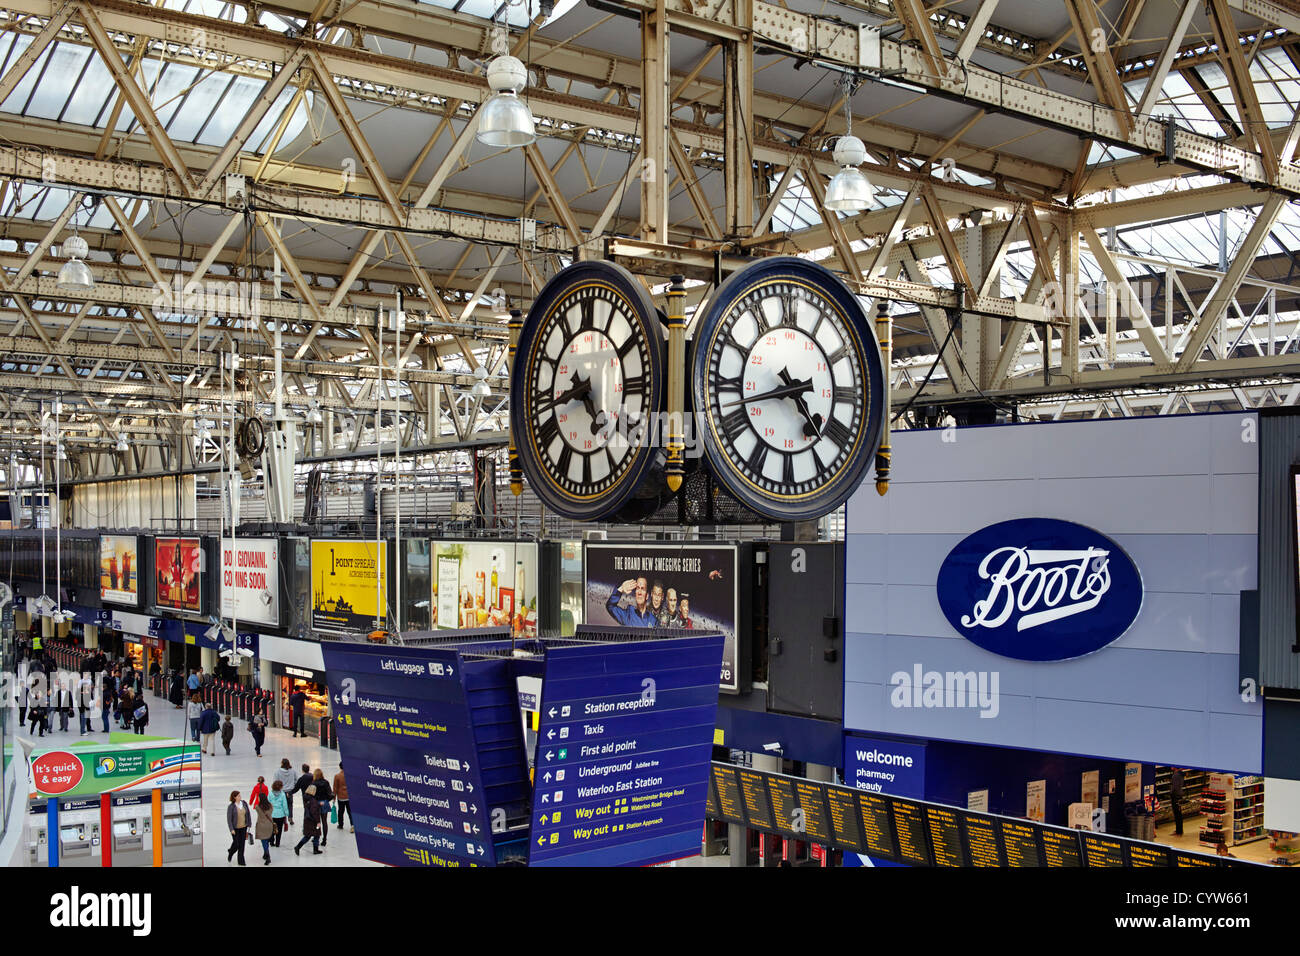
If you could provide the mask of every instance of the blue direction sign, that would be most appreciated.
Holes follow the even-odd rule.
[[[529,850],[530,866],[592,866],[649,865],[698,853],[707,795],[723,638],[719,634],[650,641],[548,648],[542,686]]]
[[[326,642],[322,646],[332,710],[338,731],[341,759],[348,782],[360,857],[391,865],[452,867],[496,864],[488,812],[485,802],[461,660],[457,650],[389,647]]]

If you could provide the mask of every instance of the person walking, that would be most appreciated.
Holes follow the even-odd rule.
[[[191,736],[193,742],[199,742],[199,725],[203,710],[203,706],[198,699],[197,695],[192,695],[188,701],[186,707]]]
[[[1170,796],[1175,823],[1175,836],[1183,836],[1183,822],[1182,803],[1184,796],[1184,772],[1182,768],[1171,767]]]
[[[201,737],[200,753],[206,753],[210,751],[212,756],[215,756],[216,736],[221,727],[220,716],[216,710],[209,706],[202,710],[199,719],[199,730]]]
[[[176,709],[180,709],[183,704],[183,682],[181,676],[177,671],[173,670],[170,675],[169,691],[168,698]]]
[[[249,800],[251,805],[255,810],[269,795],[269,789],[266,784],[264,777],[259,775],[257,782],[251,792]]]
[[[73,694],[65,679],[60,675],[58,686],[56,706],[60,732],[67,732],[73,708]]]
[[[289,703],[292,715],[293,734],[295,738],[301,736],[305,737],[305,709],[306,695],[301,688],[296,688],[289,698]]]
[[[239,866],[245,866],[244,851],[244,845],[248,838],[248,829],[252,819],[251,812],[247,803],[241,800],[239,791],[231,791],[227,813],[228,828],[232,836],[232,844],[228,850],[227,859],[228,864],[237,853]]]
[[[149,721],[149,708],[147,703],[142,694],[135,702],[131,715],[133,721],[134,733],[142,736]]]
[[[334,795],[337,801],[338,807],[337,820],[340,831],[344,828],[344,818],[350,816],[350,810],[348,792],[342,763],[340,762],[338,772],[334,775],[333,786]],[[354,817],[350,832],[355,832]]]
[[[321,829],[321,814],[319,806],[315,799],[315,785],[308,785],[303,792],[303,836],[294,849],[295,855],[300,855],[301,848],[310,840],[313,846],[313,854],[318,855],[323,852],[319,847],[319,840]]]
[[[234,736],[234,727],[232,722],[231,715],[227,714],[221,729],[221,738],[227,756],[231,754],[230,746]]]
[[[39,737],[44,737],[47,722],[45,700],[39,690],[32,690],[29,696],[28,716],[30,723],[29,734],[37,733]]]
[[[274,828],[272,845],[280,847],[283,832],[286,828],[288,809],[283,782],[278,777],[272,783],[267,802],[270,808]]]
[[[305,763],[301,765],[302,773],[297,778],[292,789],[290,791],[290,800],[293,793],[305,793],[307,787],[311,785],[313,780],[309,765]],[[291,825],[294,823],[291,818]]]
[[[333,799],[333,795],[329,783],[325,778],[321,769],[317,768],[313,773],[312,784],[315,788],[315,797],[321,814],[321,847],[326,848],[330,823],[329,815]]]
[[[119,703],[119,713],[123,731],[131,729],[132,715],[136,706],[133,693],[130,687],[123,687]]]
[[[198,671],[191,670],[186,683],[187,693],[192,696],[199,691],[202,681],[201,677],[202,671],[200,667]]]
[[[80,727],[80,735],[85,736],[91,732],[91,721],[94,693],[94,682],[90,673],[85,673],[78,683],[77,702]]]
[[[102,732],[106,734],[110,733],[110,715],[115,699],[112,674],[105,669],[100,674],[99,692],[100,698],[100,714],[102,722]]]
[[[256,714],[249,720],[248,727],[249,731],[253,738],[256,754],[259,759],[262,755],[261,750],[265,742],[266,724],[266,718],[260,714]]]
[[[286,808],[287,826],[293,826],[293,792],[290,788],[295,784],[296,777],[288,758],[283,758],[280,767],[274,774],[274,781],[280,784],[286,801]]]
[[[255,815],[255,825],[254,836],[262,845],[264,865],[270,864],[271,860],[269,850],[272,838],[276,831],[272,815],[272,808],[268,801],[263,800],[256,805]]]

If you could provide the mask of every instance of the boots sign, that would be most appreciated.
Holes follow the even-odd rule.
[[[1119,639],[1135,621],[1142,604],[1143,591],[1140,573],[1131,559],[1115,542],[1094,530],[1072,522],[1041,518],[1022,518],[991,525],[966,537],[948,554],[940,568],[937,583],[938,600],[946,618],[962,636],[986,650],[1007,657],[1030,661],[1062,661],[1094,653]]]

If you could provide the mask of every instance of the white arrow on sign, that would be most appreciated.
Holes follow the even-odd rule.
[[[553,756],[553,752],[548,750],[545,755],[545,758],[548,762],[552,760]]]
[[[540,801],[544,804],[549,803],[549,795],[544,793]]]
[[[556,710],[553,706],[548,712],[548,716],[552,717],[552,718],[556,715]]]
[[[555,735],[554,729],[548,730],[547,739],[554,739]]]
[[[544,774],[544,780],[548,782],[553,778],[549,771]]]

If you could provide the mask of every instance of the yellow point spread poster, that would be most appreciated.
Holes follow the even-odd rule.
[[[359,631],[375,629],[378,618],[380,628],[386,627],[387,610],[386,543],[369,541],[315,540],[311,543],[312,615],[312,629],[328,631]]]

